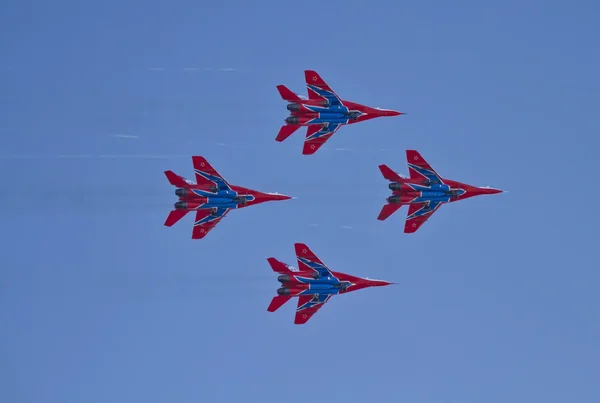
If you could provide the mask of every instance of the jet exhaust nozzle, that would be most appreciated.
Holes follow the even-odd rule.
[[[183,188],[179,188],[175,190],[175,192],[176,196],[180,197],[184,197],[188,195],[189,193],[188,189]]]
[[[282,283],[289,282],[291,279],[289,275],[286,274],[282,274],[278,276],[277,280]]]
[[[179,201],[175,203],[174,207],[179,210],[183,209],[187,209],[187,202],[183,201]]]
[[[298,117],[294,116],[290,116],[285,119],[286,123],[291,124],[297,124],[299,120]]]
[[[396,204],[401,203],[401,197],[399,196],[394,195],[387,198],[387,200],[389,203]]]
[[[402,188],[402,184],[400,183],[394,182],[389,184],[389,189],[392,190],[401,190]]]
[[[300,105],[296,103],[289,103],[286,107],[288,111],[294,112],[300,110]]]
[[[281,296],[290,295],[290,293],[291,293],[289,288],[285,287],[282,287],[277,290],[278,295],[283,295]]]

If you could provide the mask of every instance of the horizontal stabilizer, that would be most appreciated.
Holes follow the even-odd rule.
[[[187,188],[190,186],[183,177],[180,176],[169,170],[164,172],[167,178],[171,185],[182,188]]]
[[[289,268],[289,266],[284,263],[279,261],[276,259],[272,257],[271,257],[267,259],[273,271],[277,273],[288,274],[292,273],[292,272]]]
[[[298,95],[293,92],[283,85],[278,85],[277,88],[279,92],[281,97],[286,101],[291,102],[301,102],[302,100]]]
[[[403,177],[392,170],[386,165],[379,165],[379,168],[381,172],[385,179],[386,179],[393,182],[402,182],[403,180],[408,178]]]
[[[385,205],[384,205],[377,219],[382,221],[385,220],[399,209],[401,208],[402,204],[396,203],[389,203]]]
[[[276,141],[281,142],[285,140],[292,134],[300,128],[300,126],[298,125],[285,125],[281,127],[279,132],[276,138]]]
[[[169,214],[164,224],[166,226],[170,227],[172,226],[185,216],[189,211],[190,210],[174,210],[169,213]]]
[[[267,311],[271,312],[275,312],[277,310],[282,306],[288,301],[292,298],[289,296],[281,296],[280,295],[273,297],[273,298],[267,310]]]

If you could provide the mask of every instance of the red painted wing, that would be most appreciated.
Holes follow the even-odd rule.
[[[315,303],[311,303],[313,297],[310,295],[303,295],[298,298],[298,306],[297,311],[295,317],[294,324],[304,324],[330,299],[330,295],[323,300]]]
[[[320,76],[317,72],[310,70],[305,70],[305,82],[307,86],[308,90],[308,95],[309,99],[323,99],[323,97],[308,88],[308,86],[315,86],[323,90],[329,91],[337,96],[337,95]]]
[[[221,220],[228,213],[229,209],[220,209],[217,211],[217,215],[211,216],[211,209],[201,209],[196,211],[196,216],[192,233],[192,239],[201,239],[205,237]]]
[[[198,156],[194,156],[192,157],[196,180],[197,184],[203,186],[213,186],[217,185],[221,181],[227,184],[227,182],[208,162],[204,157]]]
[[[405,223],[404,233],[413,233],[417,231],[431,216],[441,205],[443,203],[432,204],[432,208],[427,207],[426,203],[415,203],[409,205],[409,210],[407,215],[407,219]]]
[[[326,126],[316,126],[314,125],[308,126],[306,137],[303,148],[302,155],[311,155],[315,153],[320,147],[324,145],[327,140],[342,126],[338,124],[330,124],[327,129]]]
[[[410,179],[422,179],[427,178],[432,179],[428,176],[420,173],[411,166],[411,164],[415,166],[429,171],[435,176],[440,178],[436,171],[432,168],[428,162],[422,157],[418,151],[414,150],[407,150],[406,153],[407,162],[409,166]]]

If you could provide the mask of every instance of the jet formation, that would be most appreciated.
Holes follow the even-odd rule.
[[[193,156],[192,160],[196,181],[189,180],[170,171],[164,172],[170,184],[176,187],[175,194],[178,199],[163,225],[171,227],[191,211],[196,212],[191,239],[203,239],[230,211],[270,201],[288,200],[292,197],[276,193],[265,193],[244,187],[229,184],[202,156]],[[302,154],[309,155],[316,153],[341,126],[360,122],[379,117],[399,116],[404,113],[388,109],[374,108],[341,99],[314,70],[305,70],[305,80],[309,98],[295,94],[282,84],[276,87],[287,104],[290,113],[275,140],[281,143],[302,126],[307,128]],[[404,205],[409,206],[403,233],[414,233],[444,204],[480,195],[502,193],[502,190],[486,187],[478,187],[442,178],[416,150],[406,150],[409,177],[402,176],[385,165],[378,165],[383,177],[390,182],[388,186],[392,192],[377,219],[383,222]],[[386,281],[362,278],[330,270],[311,250],[305,243],[295,243],[298,270],[272,257],[267,260],[281,285],[266,311],[275,312],[292,298],[298,298],[294,324],[304,324],[327,302],[334,296],[370,287],[378,287],[394,284]]]
[[[375,108],[344,100],[339,97],[320,76],[317,72],[310,70],[305,70],[305,78],[308,94],[308,98],[296,94],[283,85],[276,86],[283,100],[289,102],[287,108],[292,114],[285,119],[286,125],[282,126],[276,138],[277,142],[282,142],[302,126],[308,126],[302,154],[307,155],[313,154],[343,125],[352,124],[383,116],[398,116],[404,113],[387,109]]]

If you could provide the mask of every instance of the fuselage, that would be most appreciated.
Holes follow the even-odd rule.
[[[389,189],[393,191],[393,195],[388,198],[388,203],[399,203],[403,204],[432,202],[430,203],[446,203],[453,202],[480,195],[499,193],[503,191],[497,189],[473,186],[452,180],[444,179],[440,182],[433,183],[427,180],[416,181],[408,179],[406,181],[398,182],[393,182],[389,184]]]
[[[332,276],[320,276],[315,273],[310,273],[296,272],[292,274],[282,274],[278,276],[278,280],[283,286],[277,290],[279,295],[288,295],[295,296],[318,293],[319,294],[331,295],[344,293],[352,284],[350,281],[344,281]]]
[[[180,188],[176,189],[175,194],[179,197],[179,201],[175,203],[175,209],[182,209],[193,210],[202,209],[219,208],[236,209],[242,207],[247,203],[255,200],[254,196],[250,194],[242,194],[232,189],[217,189],[213,187],[209,189],[195,188]]]
[[[360,111],[352,111],[346,106],[335,105],[327,107],[293,103],[288,105],[288,108],[291,112],[291,116],[286,119],[287,124],[295,124],[302,125],[331,123],[336,124],[348,124],[353,120],[357,120],[360,115]]]
[[[295,102],[287,104],[287,108],[292,114],[286,119],[286,123],[296,125],[336,124],[350,124],[382,116],[396,116],[400,114],[399,112],[374,108],[348,101],[342,101],[342,105],[329,105],[327,101],[319,100],[304,100],[301,102]]]
[[[393,195],[388,198],[389,203],[417,203],[430,202],[443,203],[452,202],[460,199],[467,192],[457,183],[454,185],[443,183],[412,183],[407,181],[400,183],[396,182],[390,183],[389,188],[393,191]]]

